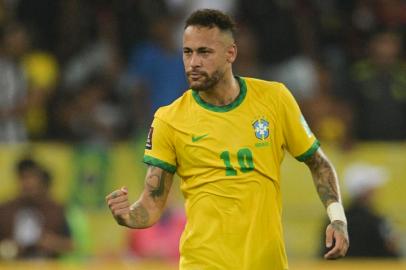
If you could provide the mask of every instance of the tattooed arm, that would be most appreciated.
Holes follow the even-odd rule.
[[[144,189],[139,198],[134,204],[130,205],[128,198],[128,192],[126,188],[122,188],[114,191],[107,196],[106,195],[106,200],[112,213],[118,224],[132,228],[146,228],[151,226],[158,221],[164,209],[169,191],[173,181],[173,174],[170,173],[160,168],[149,165],[145,179],[145,184]]]
[[[341,198],[337,175],[333,166],[327,158],[320,148],[314,153],[314,154],[305,161],[312,174],[314,183],[320,198],[326,208],[332,203],[337,202],[341,203]],[[346,253],[349,246],[349,240],[347,230],[347,225],[345,222],[338,220],[334,220],[328,226],[326,230],[326,247],[331,249],[323,256],[327,259],[336,259],[345,256]]]

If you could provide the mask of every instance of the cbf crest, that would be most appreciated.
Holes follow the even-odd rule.
[[[263,118],[261,118],[252,123],[254,129],[255,135],[258,139],[263,140],[264,140],[269,137],[270,132],[269,129],[269,122]]]

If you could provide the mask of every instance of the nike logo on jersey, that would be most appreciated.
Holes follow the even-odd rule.
[[[196,142],[208,136],[208,134],[203,134],[205,135],[197,136],[192,135],[192,142]]]

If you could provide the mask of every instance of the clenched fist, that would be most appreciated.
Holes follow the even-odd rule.
[[[113,192],[106,196],[106,201],[112,213],[118,224],[123,225],[128,225],[128,224],[130,217],[130,204],[128,198],[128,191],[126,187],[122,187],[121,189],[113,191]]]

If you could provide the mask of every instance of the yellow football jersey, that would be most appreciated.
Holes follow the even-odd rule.
[[[228,105],[219,107],[204,102],[196,91],[189,90],[171,104],[161,108],[156,112],[145,151],[144,162],[178,174],[181,179],[181,189],[185,198],[187,224],[180,241],[180,269],[245,269],[249,270],[262,269],[283,270],[288,268],[283,238],[281,219],[282,210],[280,186],[280,165],[283,159],[285,149],[301,161],[312,155],[320,145],[307,125],[294,98],[283,84],[250,78],[237,77],[240,84],[240,94],[234,102]]]

